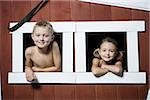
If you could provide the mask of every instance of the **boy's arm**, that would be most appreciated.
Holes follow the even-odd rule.
[[[26,59],[25,64],[25,68],[26,78],[28,81],[32,81],[32,80],[36,79],[36,78],[31,67],[32,67],[31,55],[31,51],[28,47],[25,52],[25,57]]]
[[[107,70],[116,74],[120,76],[122,76],[122,70],[123,72],[122,63],[123,62],[119,61],[114,64],[116,65],[107,65],[103,64],[102,67],[102,68],[106,68]]]
[[[56,43],[58,42],[53,42],[53,53],[54,65],[56,69],[56,71],[61,71],[61,56],[58,44]]]
[[[109,71],[107,69],[103,68],[100,67],[102,66],[98,67],[99,65],[99,59],[95,58],[94,58],[92,62],[92,66],[91,70],[94,75],[98,77],[99,77],[107,73]]]

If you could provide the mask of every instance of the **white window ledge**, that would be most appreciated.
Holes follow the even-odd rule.
[[[124,76],[122,77],[120,77],[112,73],[108,73],[105,75],[100,77],[96,77],[90,72],[79,73],[71,72],[66,73],[62,72],[35,72],[36,78],[37,76],[38,81],[28,82],[25,77],[25,73],[24,72],[18,73],[20,72],[9,72],[8,83],[11,84],[17,84],[34,83],[75,83],[80,84],[85,83],[89,84],[100,83],[98,84],[104,83],[109,84],[107,83],[113,84],[115,83],[122,84],[126,83],[131,84],[145,84],[146,82],[146,73],[144,72],[128,72],[124,72]]]
[[[123,75],[124,73],[123,77],[118,76],[110,72],[105,75],[100,77],[96,77],[89,72],[90,73],[78,73],[76,77],[76,83],[112,83],[110,84],[117,83],[122,84],[126,83],[131,84],[142,84],[146,83],[146,73],[144,72],[124,72]]]

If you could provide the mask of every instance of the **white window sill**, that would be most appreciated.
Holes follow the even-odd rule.
[[[145,84],[146,82],[146,73],[144,72],[124,72],[124,76],[122,77],[120,77],[112,73],[108,73],[105,75],[100,77],[96,77],[90,72],[79,73],[75,72],[66,73],[62,72],[35,72],[36,78],[37,76],[38,81],[34,81],[33,83],[68,83],[83,84],[81,83],[88,84],[92,84],[97,83],[102,84],[100,83],[119,84]],[[26,84],[31,83],[33,82],[28,82],[25,77],[25,73],[23,72],[9,72],[8,75],[8,83],[11,84]]]

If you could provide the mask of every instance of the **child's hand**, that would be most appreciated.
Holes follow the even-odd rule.
[[[36,72],[40,71],[40,68],[39,68],[35,66],[34,67],[33,65],[32,70]]]
[[[107,69],[107,65],[103,60],[101,63],[101,68],[103,68]]]
[[[26,76],[27,81],[34,81],[32,80],[36,79],[36,77],[32,70],[31,69],[27,69],[25,70]]]

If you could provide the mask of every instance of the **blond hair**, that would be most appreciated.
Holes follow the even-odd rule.
[[[37,26],[42,27],[47,27],[52,35],[54,32],[52,25],[47,21],[43,20],[38,22],[37,22],[33,28],[33,32],[31,33],[34,33],[35,29]]]

